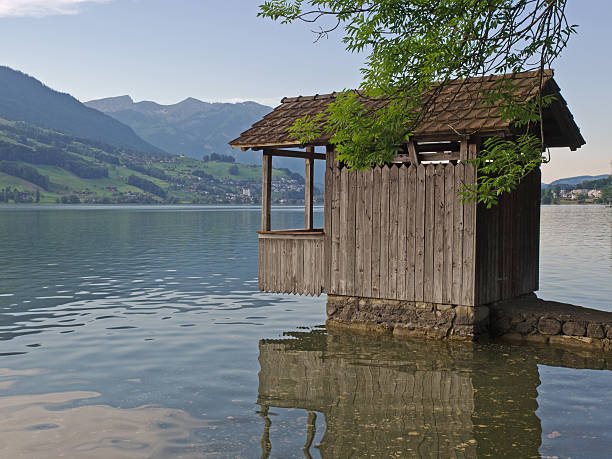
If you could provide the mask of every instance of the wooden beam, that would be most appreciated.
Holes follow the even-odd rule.
[[[435,152],[433,153],[420,153],[419,156],[421,161],[447,161],[456,160],[460,159],[460,152]]]
[[[305,159],[310,158],[321,160],[326,160],[326,155],[322,153],[314,153],[314,147],[306,147],[306,152],[302,152],[293,150],[273,149],[264,149],[264,155],[284,157],[301,158]]]
[[[585,144],[585,142],[579,130],[567,108],[563,103],[556,99],[551,104],[550,109],[558,127],[559,127],[559,133],[566,141],[567,145],[563,145],[569,147],[573,151]],[[548,146],[553,146],[548,144],[547,138],[544,139]]]
[[[458,152],[460,148],[459,142],[454,141],[452,142],[447,142],[425,143],[416,143],[416,151],[420,153],[423,152],[445,152],[449,151],[454,152]]]
[[[320,239],[324,241],[325,235],[321,228],[320,232],[315,230],[308,232],[279,232],[275,231],[267,232],[258,232],[258,236],[259,240],[294,240],[292,241],[301,240],[315,240]],[[279,267],[275,267],[274,269],[279,269]]]
[[[416,150],[415,144],[413,140],[411,138],[408,143],[407,147],[410,160],[413,165],[418,166],[420,163]]]
[[[412,162],[408,154],[398,154],[394,157],[393,162],[394,163],[412,163]]]
[[[269,235],[280,234],[288,235],[306,234],[306,235],[311,234],[323,234],[324,230],[323,228],[314,228],[312,229],[299,228],[295,229],[284,229],[280,230],[262,231],[257,231],[258,234],[267,234]]]
[[[305,159],[305,229],[313,229],[313,207],[314,173],[314,147],[307,147],[306,152],[311,156]]]
[[[463,139],[460,143],[460,155],[459,160],[464,161],[468,159],[468,143],[467,139]]]
[[[271,227],[271,194],[272,172],[272,156],[264,154],[263,156],[262,179],[262,198],[261,205],[262,203],[261,220],[261,231],[270,231]]]
[[[286,142],[273,142],[253,144],[246,143],[244,144],[240,144],[234,143],[230,145],[233,148],[240,148],[244,147],[249,148],[255,151],[266,149],[283,148],[304,148],[305,145],[295,141],[290,141]],[[309,142],[308,145],[313,146],[326,146],[330,141],[322,139],[324,140],[320,140]]]
[[[340,184],[334,182],[335,153],[331,145],[326,145],[326,152],[325,184],[324,197],[324,234],[325,232],[323,252],[324,256],[322,261],[323,285],[325,293],[330,293],[332,284],[332,275],[331,271],[332,263],[332,200],[334,188]],[[337,227],[333,230],[339,230]]]
[[[474,159],[478,156],[480,148],[480,139],[476,138],[477,139],[472,139],[468,147],[468,158],[470,159]]]
[[[429,142],[453,141],[458,142],[466,136],[451,132],[445,133],[439,132],[441,133],[419,134],[415,134],[412,138],[416,143]],[[495,136],[507,136],[512,134],[510,128],[504,128],[500,129],[495,129],[484,131],[479,131],[478,136],[483,138]]]

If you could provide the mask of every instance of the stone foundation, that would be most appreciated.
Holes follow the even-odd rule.
[[[430,303],[328,295],[327,304],[327,326],[349,326],[353,328],[375,332],[388,333],[399,336],[423,336],[440,339],[447,338],[473,340],[478,336],[487,333],[489,322],[489,308],[485,306],[473,307],[457,305],[436,304]]]
[[[532,294],[515,299],[489,305],[490,311],[490,336],[510,341],[526,341],[539,342],[569,346],[589,347],[608,351],[612,351],[612,312],[599,311],[570,304],[541,300]]]
[[[612,313],[590,309],[568,304],[541,300],[533,294],[507,301],[474,307],[467,306],[328,295],[327,306],[327,327],[343,327],[377,333],[389,333],[395,336],[419,336],[431,338],[473,340],[486,336],[511,341],[525,341],[585,347],[612,351]]]

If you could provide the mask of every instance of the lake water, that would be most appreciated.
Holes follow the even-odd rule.
[[[496,344],[458,344],[421,341],[400,342],[324,330],[325,298],[257,293],[257,229],[260,221],[259,208],[213,207],[34,207],[0,206],[0,458],[99,457],[419,457],[538,457],[605,458],[612,452],[612,356],[545,347]],[[612,210],[599,206],[543,206],[542,213],[541,276],[539,297],[612,311]],[[300,227],[303,221],[302,209],[274,209],[273,227]],[[320,225],[323,215],[319,208],[315,214]]]

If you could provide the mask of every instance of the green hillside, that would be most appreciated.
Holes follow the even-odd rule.
[[[116,147],[92,140],[79,138],[26,123],[0,119],[0,202],[89,203],[257,203],[261,192],[261,167],[233,163],[233,157],[212,154],[206,161],[180,156],[147,156],[136,150]],[[297,203],[303,200],[304,190],[302,177],[287,170],[273,170],[275,202]]]
[[[106,143],[126,147],[156,154],[166,154],[166,152],[141,139],[132,129],[113,118],[97,110],[87,107],[71,95],[58,92],[53,90],[34,78],[8,67],[0,66],[0,117],[16,121],[22,121],[79,137],[93,139]]]
[[[135,102],[128,95],[88,101],[85,105],[98,110],[129,126],[144,140],[172,154],[183,154],[190,157],[197,158],[214,153],[234,156],[237,162],[248,164],[260,164],[259,156],[250,152],[242,152],[238,149],[232,149],[228,143],[269,113],[273,108],[253,102],[231,103],[207,103],[194,98],[188,98],[176,104],[162,105],[152,101]],[[274,167],[287,168],[304,176],[304,162],[293,158],[274,157]],[[315,168],[315,182],[324,183],[324,168]]]

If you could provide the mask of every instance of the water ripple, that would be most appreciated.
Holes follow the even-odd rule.
[[[74,429],[75,448],[89,448],[107,457],[128,452],[126,439],[132,438],[142,456],[200,455],[217,450],[220,456],[249,455],[259,446],[265,421],[256,413],[261,366],[265,361],[261,339],[274,338],[266,349],[274,355],[281,339],[288,351],[278,354],[278,362],[290,363],[297,335],[310,360],[344,359],[350,362],[333,381],[344,386],[340,399],[359,396],[345,375],[362,368],[367,378],[374,378],[386,364],[404,378],[403,368],[412,365],[410,352],[397,359],[398,368],[381,359],[364,362],[369,348],[331,350],[317,341],[323,331],[315,327],[324,321],[325,298],[264,294],[257,291],[257,229],[260,223],[258,209],[87,208],[50,210],[28,208],[10,210],[10,218],[0,218],[0,252],[6,263],[0,264],[0,338],[3,347],[0,356],[0,419],[0,429],[15,431],[14,451],[24,451],[33,435],[42,440],[30,444],[30,452],[52,454],[48,447],[50,436]],[[600,208],[543,208],[541,290],[548,298],[604,308],[609,308],[611,217]],[[558,415],[565,402],[574,415],[598,403],[609,412],[610,377],[601,376],[588,395],[577,380],[542,372],[540,404],[544,436],[559,432],[560,437],[542,439],[545,447],[565,439],[572,419]],[[274,409],[284,420],[273,425],[272,436],[289,449],[276,450],[273,455],[286,457],[301,455],[308,422],[303,411]],[[273,212],[273,225],[295,228],[303,223],[303,209],[283,209]],[[105,437],[78,438],[80,430],[100,432],[108,420],[109,434]],[[587,417],[580,429],[605,437]],[[481,379],[505,377],[486,366]],[[300,368],[298,380],[320,377]],[[141,430],[142,435],[130,435],[117,424]],[[285,366],[273,360],[270,366],[284,372]],[[485,346],[474,353],[493,356]],[[435,357],[422,365],[436,366]],[[27,404],[15,405],[27,395]],[[427,353],[432,349],[420,347],[418,352]],[[323,212],[316,211],[319,225]]]

